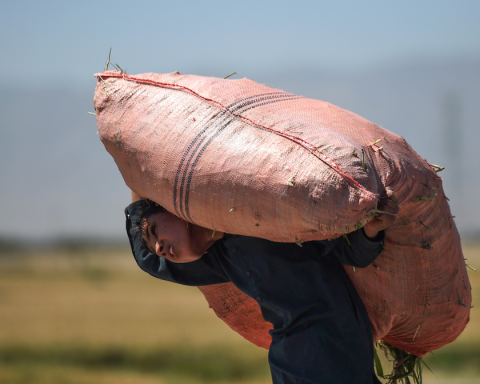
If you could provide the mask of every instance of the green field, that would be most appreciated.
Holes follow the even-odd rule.
[[[267,361],[267,351],[254,346],[232,331],[210,311],[204,297],[196,288],[180,286],[152,278],[138,269],[128,249],[77,248],[79,249],[47,251],[3,251],[0,256],[0,383],[16,384],[25,383],[73,384],[82,383],[118,384],[177,383],[271,383]],[[457,341],[425,358],[437,377],[425,373],[427,383],[473,383],[480,374],[480,304],[477,294],[480,284],[480,272],[470,271],[474,299],[470,325]],[[480,267],[480,246],[466,246],[464,251],[469,264]]]

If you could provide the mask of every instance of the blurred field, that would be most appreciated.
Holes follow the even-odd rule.
[[[3,251],[0,255],[0,383],[19,384],[24,383],[81,384],[86,383],[115,384],[186,383],[271,383],[266,351],[254,346],[233,332],[213,314],[202,295],[196,288],[179,286],[152,278],[138,269],[128,249],[90,249],[83,247],[53,251]],[[467,383],[480,382],[480,304],[477,296],[480,285],[480,271],[470,273],[474,299],[470,325],[458,340],[425,359],[438,378],[425,373],[426,383]],[[467,262],[480,270],[480,245],[471,245],[463,248]]]
[[[232,331],[216,317],[197,288],[181,286],[151,278],[137,267],[129,250],[79,249],[67,251],[19,252],[4,253],[0,258],[0,383],[146,383],[269,383],[267,351],[255,347]]]

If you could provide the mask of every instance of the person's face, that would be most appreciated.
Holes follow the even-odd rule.
[[[148,248],[159,256],[176,263],[184,263],[194,261],[200,258],[206,250],[202,240],[196,233],[194,226],[168,212],[159,212],[149,216],[146,221],[146,231],[145,238]]]

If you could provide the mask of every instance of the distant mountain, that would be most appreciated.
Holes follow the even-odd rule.
[[[0,237],[39,239],[65,237],[74,238],[97,237],[124,238],[123,208],[129,203],[129,193],[112,159],[98,139],[95,117],[86,113],[93,110],[93,89],[70,88],[68,84],[59,82],[50,88],[30,90],[26,88],[0,87],[0,197],[3,203],[0,224]],[[404,137],[427,161],[447,167],[441,174],[457,224],[464,235],[480,233],[480,203],[477,197],[480,186],[477,146],[480,142],[480,61],[460,60],[456,62],[424,62],[380,67],[356,74],[328,73],[305,68],[258,73],[252,80],[308,97],[322,99],[352,111]]]

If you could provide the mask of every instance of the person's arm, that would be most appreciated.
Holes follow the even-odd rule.
[[[373,241],[367,238],[362,229],[360,229],[342,237],[329,241],[323,241],[319,243],[324,246],[323,251],[321,256],[333,262],[340,263],[360,268],[364,268],[371,264],[384,249],[385,245],[385,231],[380,231],[377,236]]]
[[[390,187],[386,187],[386,196],[380,199],[379,203],[377,207],[378,215],[372,220],[367,223],[362,229],[364,230],[364,234],[371,240],[375,239],[379,232],[384,230],[391,226],[395,221],[397,215],[399,211],[398,201],[394,193]]]
[[[159,262],[159,267],[155,274],[149,273],[156,277],[183,285],[194,286],[202,286],[218,284],[229,282],[231,281],[226,275],[213,254],[207,253],[197,260],[187,263],[174,263],[164,258],[157,257]]]
[[[386,189],[386,196],[381,199],[377,208],[379,214],[362,228],[356,231],[330,241],[326,241],[318,242],[322,245],[321,256],[331,261],[362,268],[370,265],[383,250],[385,246],[385,230],[395,222],[399,209],[397,200],[392,190],[388,186]]]

